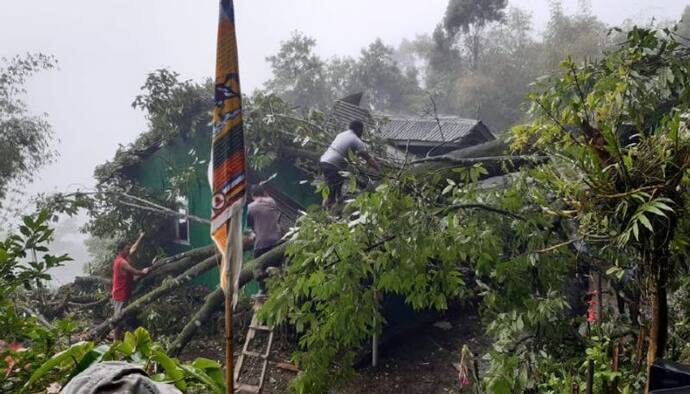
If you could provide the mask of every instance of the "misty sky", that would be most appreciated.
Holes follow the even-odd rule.
[[[57,162],[44,170],[29,192],[71,191],[93,185],[92,174],[95,166],[111,158],[119,145],[131,142],[146,128],[143,114],[130,107],[147,73],[165,66],[180,73],[182,78],[200,80],[212,75],[214,64],[218,0],[63,0],[59,1],[0,0],[0,57],[38,51],[55,55],[59,61],[59,70],[41,73],[30,81],[27,102],[34,113],[46,112],[57,136],[56,147],[61,156]],[[404,38],[412,38],[419,33],[431,33],[443,14],[448,0],[235,0],[239,40],[241,80],[245,93],[259,87],[271,74],[264,58],[278,51],[280,41],[289,37],[291,31],[299,30],[317,39],[317,51],[321,56],[347,55],[356,56],[360,49],[379,37],[390,45],[396,45]],[[617,25],[627,18],[642,22],[679,18],[688,0],[592,0],[592,11],[608,24]],[[511,5],[533,12],[535,30],[542,30],[549,16],[548,0],[512,0]],[[577,8],[578,0],[563,0],[567,12]]]
[[[72,0],[48,1],[0,0],[0,57],[31,51],[40,51],[55,55],[60,63],[59,70],[43,73],[31,80],[28,102],[33,111],[47,113],[58,138],[57,148],[61,155],[59,160],[44,171],[31,191],[44,191],[74,189],[79,185],[90,186],[94,166],[112,157],[118,145],[131,142],[145,127],[144,115],[130,106],[147,73],[164,66],[182,73],[183,78],[202,79],[212,75],[214,63],[217,0],[122,0],[114,1]],[[396,45],[404,38],[413,38],[416,33],[430,33],[442,17],[448,0],[327,0],[236,0],[242,84],[245,92],[260,87],[271,73],[264,59],[277,51],[281,40],[286,39],[292,30],[300,30],[318,40],[318,53],[326,57],[336,55],[357,55],[360,49],[379,36],[387,43]],[[591,10],[608,24],[618,24],[626,18],[642,21],[679,18],[688,0],[593,0]],[[513,0],[510,4],[533,12],[536,30],[543,28],[549,13],[547,0]],[[575,0],[565,0],[566,10],[573,10],[579,3]]]

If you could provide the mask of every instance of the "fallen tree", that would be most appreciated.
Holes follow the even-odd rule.
[[[169,353],[176,356],[179,355],[184,348],[198,331],[208,320],[212,316],[214,312],[221,309],[223,305],[224,297],[222,289],[218,288],[211,293],[206,297],[204,305],[197,311],[173,342],[169,349]],[[245,265],[242,270],[239,279],[239,287],[242,287],[252,280],[261,278],[267,268],[279,266],[283,262],[285,253],[288,244],[287,242],[277,246],[269,252],[250,262]]]
[[[142,294],[155,283],[169,276],[178,274],[192,267],[199,262],[215,254],[216,250],[215,245],[211,244],[157,260],[150,265],[150,270],[149,274],[139,279],[133,294]],[[92,275],[94,276],[80,276],[76,277],[73,283],[76,286],[84,288],[95,286],[101,286],[106,289],[110,289],[112,282],[110,278]],[[247,236],[243,237],[243,250],[249,250],[253,245],[253,239]],[[88,303],[86,302],[75,301],[73,297],[70,301],[74,301],[78,303]]]
[[[201,262],[194,265],[186,271],[174,278],[164,280],[161,285],[137,299],[122,310],[121,314],[117,316],[113,316],[90,331],[89,337],[95,340],[103,337],[112,326],[137,313],[144,307],[152,302],[157,300],[166,295],[176,288],[181,286],[218,265],[219,255],[214,255]],[[253,279],[261,277],[266,268],[273,266],[278,266],[283,260],[286,244],[287,243],[283,243],[264,255],[248,263],[243,269],[239,278],[240,288]],[[183,331],[190,331],[189,339],[196,331],[185,328]],[[187,326],[196,322],[194,317]]]
[[[173,290],[189,282],[194,278],[218,265],[218,256],[212,256],[195,265],[176,277],[171,279],[164,280],[159,287],[147,293],[130,304],[117,316],[113,316],[91,330],[87,336],[92,340],[98,340],[105,336],[112,326],[133,315],[151,302],[169,293]]]
[[[101,286],[109,288],[112,286],[112,279],[93,275],[91,276],[76,276],[73,282],[74,285],[82,287]]]

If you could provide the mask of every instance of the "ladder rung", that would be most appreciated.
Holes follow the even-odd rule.
[[[235,389],[235,391],[243,391],[253,393],[259,393],[260,391],[260,386],[246,384],[237,382]]]
[[[263,331],[267,331],[269,332],[273,330],[270,326],[260,325],[250,325],[250,329],[258,330]]]
[[[260,358],[265,359],[269,356],[268,355],[264,354],[261,354],[257,352],[243,350],[242,353],[245,355]]]

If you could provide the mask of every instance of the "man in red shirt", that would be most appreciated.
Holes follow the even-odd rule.
[[[134,275],[144,276],[149,272],[149,268],[139,270],[133,267],[128,261],[128,257],[135,252],[138,247],[140,242],[144,235],[142,232],[139,237],[133,245],[126,241],[119,241],[117,248],[117,254],[113,262],[112,289],[112,303],[115,316],[119,315],[127,302],[131,295],[133,278]],[[123,336],[121,324],[117,324],[115,328],[114,336],[116,340],[121,340]]]

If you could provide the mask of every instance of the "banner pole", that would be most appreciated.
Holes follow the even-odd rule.
[[[227,394],[234,394],[234,382],[233,359],[233,287],[229,285],[227,291],[224,292],[225,296],[225,330],[226,352],[226,378]],[[230,272],[226,271],[225,273],[228,283],[230,283]]]

